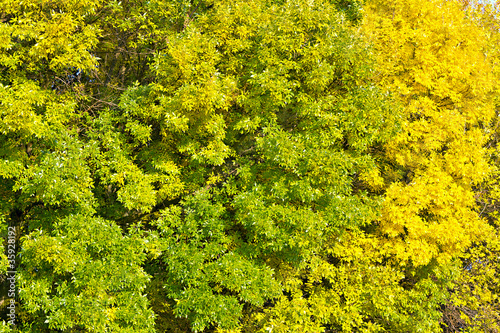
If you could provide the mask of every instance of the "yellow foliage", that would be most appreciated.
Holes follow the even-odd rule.
[[[490,41],[488,29],[474,19],[476,14],[472,9],[466,11],[459,2],[436,0],[402,0],[395,2],[383,0],[375,0],[368,3],[363,27],[366,34],[372,42],[377,59],[377,78],[380,84],[393,91],[403,104],[407,120],[400,134],[386,146],[387,156],[402,176],[399,181],[388,185],[381,221],[381,232],[389,237],[383,247],[385,252],[405,261],[411,260],[415,265],[425,265],[435,258],[440,262],[446,262],[484,235],[487,229],[485,221],[476,213],[473,186],[483,182],[491,171],[485,146],[489,136],[482,128],[483,124],[488,124],[494,116],[495,110],[492,95],[497,87],[492,60],[486,56]]]

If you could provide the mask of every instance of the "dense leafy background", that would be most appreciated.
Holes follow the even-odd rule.
[[[343,1],[313,0],[135,0],[113,1],[89,0],[0,0],[0,219],[3,238],[7,241],[7,226],[17,227],[17,267],[16,328],[3,323],[2,332],[494,332],[500,329],[498,212],[500,196],[498,169],[499,38],[498,7],[454,0]],[[2,273],[7,271],[7,257],[2,255]],[[8,299],[4,296],[1,307],[5,316]]]

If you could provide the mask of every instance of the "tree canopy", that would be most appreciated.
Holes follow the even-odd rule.
[[[0,228],[8,255],[9,231],[15,229],[15,266],[7,255],[1,255],[1,273],[16,270],[16,326],[5,320],[1,332],[415,332],[494,332],[500,325],[498,295],[499,263],[498,220],[499,185],[498,178],[499,30],[497,7],[468,2],[436,0],[351,0],[114,0],[0,0]],[[6,294],[0,306],[5,315],[9,298]]]

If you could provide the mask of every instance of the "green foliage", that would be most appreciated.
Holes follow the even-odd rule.
[[[442,198],[451,187],[426,186],[412,197],[411,208],[399,202],[401,170],[417,170],[420,178],[442,176],[441,168],[411,167],[431,156],[447,165],[443,179],[454,184],[466,199],[445,198],[463,206],[456,214],[445,209],[436,214],[442,233],[448,224],[460,230],[462,219],[478,216],[473,210],[473,190],[466,180],[456,185],[454,176],[468,177],[478,185],[489,171],[487,161],[475,171],[454,152],[465,142],[477,161],[483,161],[484,151],[470,148],[487,140],[480,127],[490,109],[486,98],[465,139],[460,139],[463,118],[457,116],[439,137],[421,135],[406,141],[400,138],[420,131],[406,102],[380,62],[380,45],[370,46],[366,38],[368,25],[361,29],[363,13],[361,1],[256,0],[110,1],[90,0],[24,1],[0,0],[0,224],[18,227],[18,332],[329,332],[439,332],[442,305],[449,301],[452,282],[460,279],[454,255],[470,242],[469,235],[442,240],[439,250],[449,245],[446,260],[402,243],[404,229],[389,221],[407,208],[417,216],[433,204],[418,199],[436,189]],[[428,119],[437,131],[445,122],[431,122],[441,114],[418,85],[413,92],[418,99],[411,107],[429,107]],[[453,153],[445,154],[442,141],[449,143]],[[474,284],[464,281],[458,295]],[[450,142],[445,135],[452,133],[460,138]],[[482,280],[485,290],[494,288]],[[5,272],[6,256],[0,262]],[[474,108],[466,104],[472,118]]]
[[[134,234],[125,236],[115,223],[98,218],[82,215],[70,215],[55,224],[51,233],[46,233],[42,228],[29,234],[23,242],[23,249],[21,253],[23,269],[18,278],[21,299],[24,305],[23,309],[29,313],[28,318],[37,324],[37,330],[72,329],[80,329],[90,332],[153,332],[154,314],[148,307],[148,301],[143,291],[149,279],[141,266],[145,258],[143,241]],[[44,322],[36,321],[39,317],[45,318]]]

